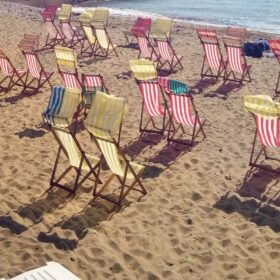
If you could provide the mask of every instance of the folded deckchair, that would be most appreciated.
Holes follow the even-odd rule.
[[[145,166],[129,161],[122,151],[119,145],[119,140],[121,128],[125,111],[126,103],[124,99],[113,96],[111,96],[101,92],[97,92],[94,96],[92,106],[87,117],[83,123],[102,153],[101,162],[99,165],[97,173],[99,180],[101,168],[101,164],[104,159],[109,167],[112,174],[98,191],[98,181],[96,181],[93,194],[95,198],[100,197],[120,206],[128,194],[132,189],[139,191],[146,195],[146,191],[140,179],[141,174]],[[121,185],[120,188],[120,192],[116,200],[108,196],[103,194],[104,191],[115,177],[116,177]],[[127,186],[127,180],[132,180],[131,184]],[[140,189],[133,188],[138,183]]]
[[[72,5],[68,4],[62,4],[61,8],[60,9],[57,13],[58,19],[61,20],[66,21],[70,21],[71,17],[72,9]]]
[[[12,89],[15,85],[23,86],[24,88],[25,84],[24,77],[26,74],[26,70],[22,69],[16,69],[13,65],[10,60],[1,49],[0,52],[0,67],[2,74],[3,72],[4,77],[0,82],[0,88],[4,90],[7,92]],[[2,85],[7,81],[7,85],[6,86]]]
[[[138,59],[140,60],[131,60],[129,61],[130,67],[136,80],[153,80],[157,79],[157,71],[155,63],[154,63],[151,61],[143,59]]]
[[[256,95],[254,96],[247,96],[243,97],[243,99],[246,110],[250,112],[253,116],[255,121],[256,129],[254,140],[249,163],[250,166],[259,168],[267,170],[272,172],[279,173],[279,171],[271,168],[263,164],[259,163],[260,158],[263,154],[266,159],[275,160],[279,161],[279,160],[268,156],[268,149],[273,148],[280,148],[280,103],[274,102],[270,96],[266,95]],[[256,156],[255,153],[256,147],[257,137],[261,144],[261,148]]]
[[[14,277],[9,280],[82,280],[76,276],[60,264],[55,262],[48,262],[45,266],[31,270],[15,277]]]
[[[138,59],[141,57],[156,62],[157,64],[160,63],[160,55],[156,49],[153,46],[149,40],[149,39],[147,36],[143,35],[138,35],[136,36],[139,47],[139,50]]]
[[[161,69],[167,64],[169,68],[168,70],[171,72],[177,67],[181,70],[184,68],[181,62],[181,61],[183,58],[183,56],[178,56],[172,46],[169,40],[165,39],[161,39],[160,38],[156,39],[156,45],[157,43],[160,59],[160,63],[159,68]]]
[[[173,26],[173,20],[168,18],[157,18],[153,25],[152,23],[150,35],[151,34],[154,38],[159,39],[168,39],[170,42],[171,37],[171,33]]]
[[[225,69],[224,80],[227,80],[241,83],[245,81],[251,82],[250,70],[251,66],[247,64],[246,59],[244,55],[243,49],[243,45],[240,39],[232,37],[224,36],[223,39],[224,44],[226,51],[227,57]]]
[[[117,47],[118,46],[113,44],[106,29],[106,27],[100,27],[97,25],[93,25],[95,30],[95,32],[99,47],[100,47],[101,53],[97,55],[107,57],[113,52],[115,53],[118,58],[118,54],[116,50]]]
[[[91,106],[94,94],[98,91],[101,91],[106,93],[109,94],[108,90],[104,82],[103,77],[99,74],[84,74],[83,72],[82,77],[82,81],[83,91],[82,93],[83,97],[83,101],[85,109],[90,106]]]
[[[95,36],[93,27],[90,24],[86,23],[81,23],[82,29],[85,35],[85,41],[86,41],[88,46],[85,46],[85,43],[81,49],[81,55],[92,56],[98,54],[98,50],[101,50],[101,48],[98,43],[96,36]]]
[[[278,39],[276,40],[269,40],[269,45],[272,51],[276,57],[280,65],[280,40]],[[280,86],[279,88],[280,82],[280,72],[279,70],[278,78],[275,91],[276,95],[278,93],[280,93]]]
[[[202,67],[201,72],[201,80],[205,77],[213,77],[217,79],[224,76],[225,66],[225,65],[222,54],[220,48],[220,46],[217,35],[216,30],[212,29],[198,28],[200,29],[197,29],[198,36],[200,40],[203,47],[204,53],[204,58]],[[206,69],[206,65],[207,63],[207,67]]]
[[[91,20],[91,24],[96,28],[107,28],[108,19],[109,15],[109,13],[108,9],[100,8],[96,8],[92,14]]]
[[[152,21],[151,18],[138,17],[134,23],[130,31],[125,31],[124,33],[126,40],[128,43],[132,43],[134,37],[139,36],[144,36],[149,37],[149,33]],[[132,37],[131,41],[130,39],[129,41],[129,37]]]
[[[243,44],[246,38],[246,32],[247,32],[246,28],[236,27],[227,27],[226,32],[226,34],[224,35],[231,37],[238,38],[242,43]]]
[[[55,72],[49,72],[45,71],[38,57],[38,56],[37,52],[33,51],[28,51],[22,50],[22,52],[26,60],[27,67],[28,69],[25,81],[25,85],[23,91],[27,90],[25,89],[30,89],[35,91],[33,92],[38,92],[39,89],[44,86],[45,83],[48,83],[50,87],[51,85],[50,79],[54,73]],[[28,78],[30,74],[32,80],[28,82]],[[32,85],[35,83],[36,84],[37,82],[37,86]]]
[[[203,129],[204,124],[206,119],[200,118],[195,106],[193,96],[188,92],[188,88],[186,84],[182,83],[181,81],[173,80],[167,78],[159,77],[158,80],[164,91],[168,94],[170,102],[171,115],[167,139],[168,143],[173,142],[193,146],[195,139],[198,135],[201,131],[205,139],[206,136]],[[185,131],[184,127],[191,128],[191,141],[190,143],[184,140],[175,138],[175,136],[180,129],[184,135]],[[195,114],[193,116],[192,110]],[[175,123],[177,123],[177,128],[175,124]]]

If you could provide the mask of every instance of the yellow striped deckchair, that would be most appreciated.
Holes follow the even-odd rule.
[[[72,5],[68,4],[62,4],[61,8],[60,9],[57,14],[59,20],[64,20],[65,22],[65,20],[69,21],[71,16],[72,10]]]
[[[91,22],[92,25],[96,28],[106,28],[107,26],[108,19],[109,15],[109,11],[106,9],[102,8],[98,8],[94,10],[94,13],[92,13]]]
[[[61,68],[66,67],[68,71],[69,70],[75,70],[77,67],[77,63],[76,54],[74,50],[75,49],[67,48],[68,47],[55,46],[54,50],[55,50],[56,59],[58,68],[60,70]]]
[[[131,60],[129,61],[130,67],[136,80],[150,80],[157,79],[157,72],[155,63],[151,61],[143,59],[139,59],[137,60]]]
[[[103,28],[101,28],[94,26],[97,39],[97,40],[102,52],[102,56],[108,57],[113,51],[115,53],[118,58],[118,54],[116,50],[117,46],[118,45],[114,45],[111,40],[105,27]]]
[[[101,92],[97,92],[94,97],[92,106],[87,117],[84,122],[86,128],[96,143],[102,154],[101,162],[105,159],[112,173],[112,174],[99,190],[97,190],[98,182],[96,182],[94,189],[94,194],[95,198],[100,197],[112,202],[120,206],[123,201],[130,191],[132,189],[137,190],[146,195],[146,191],[140,179],[141,174],[145,166],[129,161],[121,150],[119,144],[119,137],[126,106],[125,100],[121,98],[115,97]],[[117,201],[103,194],[105,189],[114,178],[115,176],[121,184],[120,192]],[[126,185],[126,180],[134,180],[130,185]],[[99,179],[101,165],[100,163],[97,173]],[[140,189],[135,189],[134,185],[139,183]],[[118,140],[114,139],[118,133]]]
[[[167,38],[169,40],[171,36],[171,32],[173,27],[173,20],[168,18],[158,18],[153,25],[152,25],[150,34],[155,38],[161,39],[165,39]]]
[[[85,37],[88,43],[88,45],[87,47],[83,45],[83,46],[81,49],[81,54],[91,56],[97,54],[97,52],[100,48],[96,37],[94,33],[93,34],[93,30],[92,26],[86,23],[82,23],[82,28],[85,35]]]
[[[82,24],[90,24],[92,20],[93,16],[95,12],[95,10],[93,9],[88,9],[84,11],[79,17],[79,22]]]
[[[98,182],[97,175],[95,171],[101,161],[96,157],[86,154],[82,149],[75,135],[71,133],[70,129],[60,128],[55,126],[52,128],[52,132],[59,145],[58,151],[51,178],[50,183],[50,188],[46,191],[49,191],[56,187],[63,189],[75,195],[77,188],[83,184],[87,179],[92,180],[89,178],[92,174]],[[61,154],[61,150],[69,160],[69,166],[62,172],[60,176],[56,177],[57,168]],[[74,185],[72,188],[64,184],[61,184],[60,181],[73,169],[75,170],[76,174]],[[86,173],[82,177],[82,172]]]

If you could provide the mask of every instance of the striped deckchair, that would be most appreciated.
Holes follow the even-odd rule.
[[[224,35],[223,40],[226,51],[227,57],[225,69],[224,80],[227,80],[241,83],[245,81],[251,82],[250,70],[251,66],[247,64],[246,59],[243,52],[243,46],[241,41],[237,38],[225,36]]]
[[[91,106],[94,94],[98,91],[101,91],[106,93],[109,94],[108,90],[104,82],[103,77],[99,74],[84,74],[83,72],[82,77],[82,81],[83,91],[82,93],[83,97],[83,101],[85,109],[90,106]]]
[[[269,40],[269,45],[272,51],[275,55],[280,65],[280,39],[275,40],[277,39],[272,40],[273,39]],[[276,94],[280,93],[280,72],[279,70],[278,78],[275,91]]]
[[[160,84],[164,91],[168,94],[170,102],[171,115],[167,139],[168,143],[173,142],[188,145],[191,147],[193,146],[195,138],[197,137],[201,131],[205,139],[206,136],[203,127],[206,120],[202,118],[200,118],[195,106],[193,97],[188,91],[188,86],[180,81],[167,79],[168,78],[159,77],[158,80]],[[175,138],[175,136],[180,129],[184,135],[186,133],[184,127],[184,126],[188,127],[192,129],[191,137],[191,141],[190,143],[184,140]],[[192,110],[195,114],[193,116]],[[175,123],[177,123],[177,128],[175,124]]]
[[[88,115],[84,122],[86,128],[102,153],[101,162],[97,171],[98,179],[100,178],[101,164],[104,159],[109,167],[112,174],[98,191],[98,181],[96,181],[93,194],[95,199],[99,197],[107,200],[120,206],[128,194],[132,189],[139,191],[146,195],[146,191],[140,179],[141,174],[144,170],[144,166],[134,162],[130,162],[121,150],[119,143],[121,128],[124,114],[125,114],[126,103],[124,99],[108,95],[99,91],[94,96],[93,103]],[[121,185],[120,188],[120,192],[116,200],[104,194],[104,191],[116,176]],[[127,186],[127,180],[132,180],[131,184]],[[138,183],[140,190],[133,187]]]
[[[100,8],[96,8],[92,14],[91,20],[91,24],[96,28],[107,28],[108,19],[109,15],[109,11],[108,9]]]
[[[82,280],[76,276],[59,263],[53,262],[47,262],[47,264],[46,265],[23,273],[10,279],[11,280],[44,280],[60,280],[64,279],[71,280]],[[2,278],[0,279],[4,280],[6,279]]]
[[[28,51],[22,50],[22,52],[26,60],[26,62],[28,70],[26,75],[26,79],[25,83],[24,88],[23,90],[30,89],[34,91],[34,93],[38,92],[40,88],[44,86],[45,83],[48,83],[50,87],[52,86],[50,80],[50,79],[54,73],[55,72],[49,72],[45,71],[38,57],[37,52],[33,51]],[[27,82],[28,80],[29,74],[31,77],[31,81]],[[34,82],[37,83],[37,86],[33,86]]]
[[[157,78],[157,71],[155,63],[151,61],[143,59],[138,59],[140,60],[131,60],[129,61],[130,67],[136,80],[153,80]]]
[[[225,66],[225,65],[222,54],[220,48],[220,46],[217,35],[216,30],[212,29],[198,28],[200,29],[197,29],[198,36],[200,40],[203,47],[204,53],[204,58],[202,67],[201,72],[201,80],[205,77],[213,77],[217,79],[224,76]],[[206,65],[207,63],[207,67],[206,69]]]
[[[96,36],[95,36],[93,27],[89,24],[83,23],[81,23],[82,29],[85,35],[85,39],[87,42],[88,46],[85,47],[85,44],[81,50],[81,55],[86,56],[93,56],[97,54],[100,49]]]
[[[57,11],[57,7],[58,9],[57,5],[51,4],[49,5],[47,5],[43,11],[42,10],[41,14],[43,18],[43,20],[49,19],[51,20],[55,20],[56,13]]]
[[[245,42],[246,36],[247,31],[246,28],[238,27],[227,27],[225,35],[231,37],[238,38],[242,43],[243,44]]]
[[[124,33],[126,40],[128,43],[132,43],[135,36],[142,36],[149,37],[149,33],[152,21],[151,18],[138,17],[134,23],[130,31],[125,31]],[[130,39],[129,41],[129,37],[132,37],[131,41]]]
[[[91,22],[94,14],[95,12],[95,10],[93,9],[86,9],[79,17],[79,19],[78,19],[81,24],[91,25],[90,24]]]
[[[69,192],[74,195],[79,187],[88,179],[91,181],[90,176],[93,175],[97,181],[97,175],[95,171],[99,164],[99,159],[91,155],[86,154],[84,150],[81,147],[77,139],[73,133],[69,129],[53,126],[52,128],[52,132],[59,145],[59,147],[52,174],[50,182],[50,187],[47,192],[51,190],[55,187],[57,187]],[[61,175],[57,176],[56,175],[58,164],[61,157],[61,152],[63,152],[69,161],[69,166],[63,171]],[[71,170],[74,170],[76,174],[75,179],[74,186],[70,188],[67,184],[62,184],[61,181]],[[85,173],[82,177],[82,172]]]
[[[0,88],[4,90],[7,92],[12,89],[15,85],[23,86],[24,88],[25,84],[24,77],[26,74],[26,70],[22,69],[16,69],[13,65],[10,60],[1,49],[0,52],[0,65],[1,73],[2,71],[4,77],[0,82]],[[5,87],[4,85],[7,80],[7,84]]]
[[[279,174],[279,171],[271,168],[263,164],[258,163],[261,156],[264,154],[265,160],[274,160],[279,161],[279,160],[268,156],[268,148],[280,148],[280,142],[280,103],[274,102],[270,96],[262,95],[257,95],[255,96],[247,96],[243,97],[245,107],[253,116],[255,121],[256,129],[253,145],[250,157],[249,166],[264,169]],[[261,149],[255,154],[257,138],[259,139],[261,145]]]
[[[136,36],[139,47],[139,50],[138,59],[141,57],[153,61],[158,64],[159,62],[160,64],[160,55],[155,49],[152,45],[147,36],[143,35],[138,35]]]
[[[168,71],[169,70],[171,72],[178,66],[181,71],[184,68],[181,62],[181,61],[183,58],[183,56],[177,56],[170,42],[166,39],[156,39],[156,45],[157,43],[160,59],[160,63],[159,68],[162,69],[166,63],[169,67]]]
[[[68,4],[62,4],[61,8],[60,9],[57,13],[58,19],[61,20],[66,21],[70,21],[72,12],[72,5]]]
[[[152,23],[151,30],[151,35],[156,39],[168,39],[169,42],[171,38],[171,34],[173,26],[173,20],[168,18],[157,18],[153,25]]]
[[[100,47],[101,53],[97,54],[100,56],[108,57],[112,52],[114,52],[118,58],[118,54],[116,50],[117,47],[118,46],[113,44],[105,27],[102,28],[96,25],[95,27],[94,25],[95,32],[99,47]]]

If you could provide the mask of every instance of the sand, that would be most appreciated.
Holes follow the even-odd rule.
[[[254,124],[252,118],[243,108],[241,96],[252,94],[268,94],[273,96],[279,65],[273,58],[247,59],[252,66],[252,82],[241,87],[231,83],[224,85],[221,80],[214,84],[199,82],[203,53],[195,31],[196,26],[184,23],[175,23],[173,35],[173,45],[177,53],[184,56],[183,63],[185,69],[171,76],[188,83],[193,93],[197,109],[208,120],[205,129],[207,139],[198,142],[191,151],[174,145],[168,146],[165,137],[155,144],[140,141],[138,130],[141,102],[139,89],[129,74],[128,59],[137,58],[137,50],[125,47],[118,47],[119,59],[113,56],[106,60],[79,59],[79,72],[98,72],[102,74],[111,93],[126,98],[130,109],[123,126],[121,144],[126,154],[147,167],[143,175],[143,182],[148,192],[146,196],[139,199],[138,193],[131,193],[126,206],[119,213],[109,214],[105,207],[88,205],[92,199],[91,188],[87,186],[80,189],[77,196],[73,198],[63,191],[55,190],[52,194],[42,195],[48,186],[58,146],[49,130],[38,126],[41,121],[41,114],[46,108],[50,91],[48,87],[31,97],[20,94],[20,88],[15,88],[5,96],[1,94],[0,173],[1,182],[0,193],[0,277],[12,277],[27,270],[40,266],[51,260],[62,264],[82,279],[260,279],[279,279],[280,265],[280,223],[279,182],[277,176],[261,171],[255,171],[253,175],[246,177],[251,146],[254,134]],[[0,46],[17,66],[24,66],[24,60],[17,46],[24,32],[38,33],[42,44],[47,34],[38,9],[0,2]],[[133,18],[110,17],[108,29],[115,44],[126,45],[122,32],[130,26]],[[41,61],[47,70],[55,70],[52,84],[62,84],[56,68],[54,52],[40,53]],[[87,151],[97,152],[86,131],[80,131],[77,137]],[[268,38],[274,36],[269,34],[251,33],[250,38]],[[225,31],[219,28],[219,35]]]

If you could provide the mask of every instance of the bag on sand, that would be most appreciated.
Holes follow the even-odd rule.
[[[249,56],[254,58],[258,58],[262,57],[262,49],[258,44],[254,43],[246,42],[243,47],[244,52],[245,56]]]

